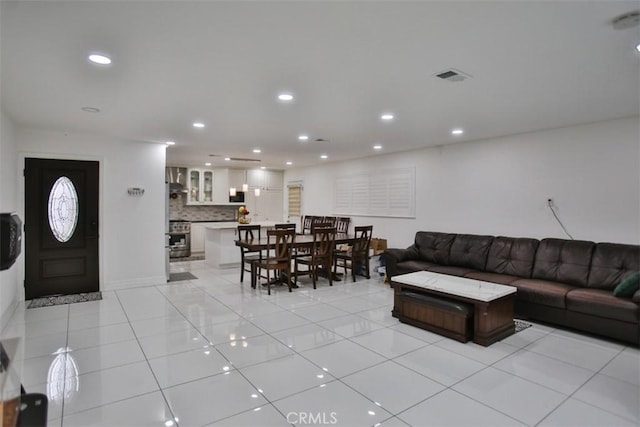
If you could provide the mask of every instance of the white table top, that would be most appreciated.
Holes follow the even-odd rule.
[[[498,284],[472,279],[459,277],[425,271],[419,271],[392,277],[392,281],[430,290],[446,293],[457,296],[473,299],[484,302],[488,302],[517,292],[517,287]]]

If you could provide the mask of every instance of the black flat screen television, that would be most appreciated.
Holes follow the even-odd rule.
[[[0,270],[5,270],[10,268],[15,262],[21,252],[22,230],[22,223],[17,214],[13,213],[0,213]]]

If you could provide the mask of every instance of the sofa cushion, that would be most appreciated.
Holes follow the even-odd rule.
[[[481,235],[457,234],[450,248],[450,254],[449,265],[460,267],[466,267],[475,270],[484,270],[490,246],[493,240],[493,236]]]
[[[567,293],[567,309],[571,311],[579,312],[605,318],[609,318],[629,322],[638,322],[638,305],[629,299],[616,297],[609,291],[600,289],[586,288],[576,288]]]
[[[521,279],[520,277],[510,275],[487,272],[473,271],[473,272],[466,273],[464,277],[472,279],[477,280],[506,285],[509,285],[515,281]]]
[[[640,246],[608,243],[598,243],[595,247],[592,258],[589,277],[587,286],[591,288],[606,289],[610,290],[614,288],[627,276],[634,272],[640,271]]]
[[[576,289],[576,287],[568,284],[542,280],[532,279],[518,279],[509,285],[517,287],[517,299],[527,302],[565,309],[566,305],[565,298],[567,293],[571,290]]]
[[[435,265],[427,268],[427,270],[432,272],[462,277],[471,272],[476,271],[469,268],[464,267],[450,266],[439,266]]]
[[[632,297],[636,291],[640,289],[640,272],[636,272],[629,275],[624,279],[615,287],[613,291],[613,295],[617,297]]]
[[[425,261],[415,260],[409,260],[407,261],[398,262],[396,268],[396,275],[411,273],[412,272],[425,270],[431,267],[436,266],[436,264],[430,263]]]
[[[436,232],[421,232],[416,232],[415,240],[415,244],[419,251],[421,260],[441,265],[449,265],[449,259],[450,249],[456,235]]]
[[[543,239],[539,244],[536,254],[532,276],[533,279],[537,279],[568,284],[583,287],[587,286],[592,253],[595,245],[593,242],[573,240],[553,239]]]
[[[536,252],[539,242],[537,239],[503,237],[501,236],[494,239],[489,250],[485,270],[488,272],[504,274],[524,278],[530,278],[533,268]]]

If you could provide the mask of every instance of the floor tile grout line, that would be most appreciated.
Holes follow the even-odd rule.
[[[172,417],[172,422],[174,422],[177,427],[179,427],[179,424],[176,420],[176,415],[170,403],[161,386],[155,373],[152,368],[148,358],[142,347],[135,331],[132,325],[128,315],[124,306],[121,301],[120,296],[116,291],[115,295],[122,309],[137,342],[141,352],[144,356],[144,360],[156,383],[158,387],[158,391],[160,392],[164,402],[166,406],[170,412]]]
[[[64,365],[63,388],[61,407],[60,426],[62,427],[64,424],[64,418],[67,389],[68,384],[67,377],[67,373],[66,371],[67,367],[66,358],[68,357],[68,353],[67,353],[69,342],[68,343],[69,337],[70,315],[70,308],[68,305],[67,310],[67,331],[65,343],[65,363]]]
[[[516,352],[523,351],[530,351],[532,350],[527,350],[526,347],[532,343],[528,343],[527,346],[521,347],[519,347],[516,351]],[[273,337],[271,338],[277,339],[272,334],[265,331],[267,335],[269,335]],[[624,348],[619,351],[618,356],[623,350],[624,352]],[[558,359],[560,362],[567,363],[566,361],[560,360]],[[285,310],[290,311],[290,309],[283,307]],[[612,358],[607,364],[610,363],[614,359]],[[317,325],[318,322],[310,322]],[[383,327],[389,328],[391,327],[386,325]],[[601,372],[604,367],[603,367],[599,369]],[[547,332],[546,336],[550,334],[550,332]],[[349,339],[351,337],[345,337],[345,339]],[[544,355],[542,356],[550,357],[550,356],[542,354]],[[356,314],[354,313],[345,313],[348,314]],[[554,411],[550,411],[548,415]],[[540,339],[544,338],[544,336],[539,338]],[[508,357],[511,355],[508,355],[504,357]],[[215,299],[215,296],[214,295],[210,295],[213,296]],[[222,301],[218,300],[218,301],[222,303]],[[251,320],[247,319],[247,320],[251,322]],[[499,361],[497,361],[493,363],[497,363]],[[329,303],[324,303],[327,304],[331,304]],[[617,357],[617,355],[613,357]],[[605,375],[607,374],[603,374],[601,375]],[[321,326],[322,328],[322,325],[318,325]],[[335,334],[338,335],[339,337],[339,334]],[[280,342],[282,341],[277,340]],[[532,352],[537,353],[533,351],[532,351]],[[494,409],[495,411],[495,408],[491,408]],[[244,318],[245,317],[241,316],[242,317]],[[203,336],[205,335],[203,334],[202,334]],[[431,345],[431,343],[428,344]],[[485,368],[484,368],[482,369],[487,369]],[[498,368],[497,368],[495,369],[500,369]],[[617,379],[615,378],[614,378],[612,379]],[[601,408],[600,408],[598,409],[603,409]],[[500,360],[502,360],[501,358]],[[593,406],[592,404],[591,406]],[[235,310],[234,311],[235,313]],[[554,410],[555,412],[555,409]]]
[[[627,347],[624,347],[603,366],[590,377],[566,399],[563,403],[572,398],[576,399],[582,403],[590,406],[597,409],[601,410],[610,414],[629,421],[637,423],[639,420],[634,420],[613,412],[608,409],[597,406],[583,400],[578,397],[573,396],[580,391],[585,385],[598,375],[602,375],[613,380],[627,384],[627,382],[623,381],[613,378],[601,373],[603,369],[607,366],[616,358],[621,354],[622,354]],[[640,385],[635,386],[640,389]],[[550,412],[547,416],[551,414]]]
[[[583,366],[578,365],[569,361],[563,360],[555,356],[546,354],[536,350],[528,348],[530,346],[543,339],[547,337],[548,335],[545,336],[540,338],[540,339],[533,342],[529,344],[522,348],[524,350],[540,355],[548,357],[557,361],[563,362],[572,366],[593,371],[593,369],[587,368]],[[612,359],[610,359],[605,365],[609,363]],[[619,350],[620,353],[623,350]]]

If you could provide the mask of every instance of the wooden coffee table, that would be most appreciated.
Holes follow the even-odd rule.
[[[394,289],[394,303],[393,316],[401,319],[407,316],[402,311],[403,293],[411,292],[438,298],[449,301],[459,301],[473,306],[473,331],[472,338],[474,343],[487,346],[508,336],[515,332],[515,324],[513,320],[514,302],[517,288],[488,282],[424,271],[420,271],[392,277],[391,282]],[[425,319],[430,317],[428,311],[432,309],[426,303],[424,307],[425,313],[421,318]],[[413,312],[411,316],[417,316]]]

